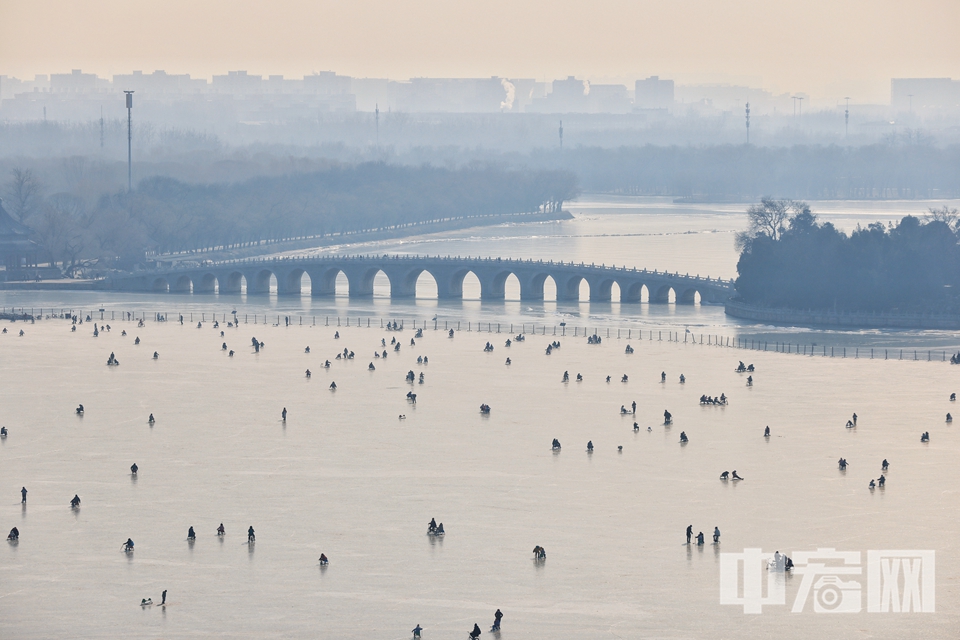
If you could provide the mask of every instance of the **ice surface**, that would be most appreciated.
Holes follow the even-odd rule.
[[[624,355],[627,339],[605,338],[600,346],[566,336],[550,357],[543,350],[552,337],[532,336],[506,349],[507,334],[429,331],[411,348],[412,329],[394,333],[376,328],[335,327],[242,325],[237,329],[149,322],[143,328],[118,320],[96,339],[88,322],[72,334],[66,321],[44,320],[0,336],[0,374],[4,380],[2,422],[11,433],[0,445],[0,527],[19,527],[21,542],[0,548],[0,635],[6,638],[94,637],[301,637],[402,638],[419,622],[426,638],[463,637],[476,620],[486,632],[498,607],[505,612],[502,638],[807,637],[825,633],[855,637],[956,637],[958,436],[943,420],[956,384],[949,364],[817,358],[634,339],[635,354]],[[683,546],[686,524],[708,536],[719,525],[723,550],[935,549],[937,554],[937,614],[823,615],[771,607],[758,617],[718,603],[718,548]],[[426,374],[415,407],[405,399],[409,369]],[[867,491],[884,457],[892,461],[885,490]],[[741,357],[758,366],[753,388],[733,369]],[[374,360],[381,338],[401,340],[401,353]],[[725,392],[731,399],[728,407],[700,407],[697,398]],[[448,535],[440,541],[424,535],[431,516],[444,523]],[[618,407],[638,401],[639,433]],[[140,609],[140,598],[158,599],[165,588],[170,606]],[[745,482],[720,483],[719,471],[736,468]],[[537,566],[530,551],[538,543],[547,549],[547,563]],[[245,529],[252,524],[258,533],[255,547],[245,544]],[[128,536],[137,543],[132,556],[118,550]],[[854,410],[860,417],[856,431],[842,426]],[[357,352],[354,360],[333,359],[345,347]],[[672,428],[661,426],[664,408],[675,415]],[[76,492],[84,502],[76,513],[67,504]],[[21,485],[31,492],[25,509],[18,503]],[[258,355],[249,345],[252,335],[266,344]],[[851,463],[846,474],[836,470],[841,455]],[[564,370],[585,381],[560,383]],[[237,353],[232,359],[219,349],[223,340]],[[190,525],[199,535],[194,545],[185,540]],[[564,445],[561,454],[550,452],[553,437]],[[330,558],[329,568],[317,566],[321,551]],[[481,402],[493,406],[489,417],[478,413]],[[918,442],[921,431],[932,432],[928,446]],[[687,446],[677,444],[681,429],[691,438]],[[122,364],[104,365],[111,350]],[[221,520],[228,535],[214,535]]]

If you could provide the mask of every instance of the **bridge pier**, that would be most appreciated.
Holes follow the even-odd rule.
[[[590,302],[610,302],[612,299],[612,287],[615,282],[612,278],[586,278],[590,291]]]
[[[414,268],[399,268],[381,269],[387,277],[390,283],[391,299],[410,299],[416,297],[416,290],[418,278],[425,269],[416,267]]]
[[[554,275],[553,278],[557,285],[557,302],[579,302],[580,298],[580,282],[586,278],[578,275],[567,276]]]
[[[348,290],[350,298],[368,298],[373,296],[373,284],[374,278],[379,268],[369,268],[362,266],[351,266],[342,269],[348,279]]]
[[[671,288],[670,285],[662,285],[650,290],[650,302],[665,304],[669,302],[669,293]]]
[[[247,295],[265,295],[270,293],[270,279],[273,274],[269,269],[264,269],[245,271],[244,276],[247,284],[246,291]]]
[[[306,270],[298,267],[287,271],[276,271],[275,276],[277,280],[277,295],[298,296],[302,294],[302,277]]]
[[[683,291],[682,294],[678,292],[676,296],[676,304],[692,305],[696,304],[696,296],[697,292],[696,289],[691,288]]]
[[[621,303],[638,303],[642,302],[642,294],[644,283],[638,280],[628,280],[620,282]],[[649,287],[648,289],[648,297],[649,295]]]
[[[544,300],[544,283],[548,274],[544,273],[538,273],[530,274],[529,272],[524,274],[517,274],[520,285],[520,301],[541,302]]]
[[[339,268],[334,267],[325,269],[315,268],[308,268],[306,271],[310,278],[311,282],[311,297],[331,297],[336,295],[336,280],[340,272]]]
[[[509,272],[498,272],[497,270],[485,269],[479,269],[474,271],[480,281],[481,293],[481,300],[492,301],[505,301],[505,283],[510,274]]]

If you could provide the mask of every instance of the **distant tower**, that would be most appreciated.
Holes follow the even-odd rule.
[[[126,107],[128,110],[128,191],[132,191],[132,117],[133,95],[134,91],[125,91],[126,103]]]
[[[749,141],[750,125],[750,106],[749,102],[746,103],[745,112],[746,134],[746,142],[749,146],[750,139]]]
[[[376,149],[379,154],[379,113],[378,102],[375,105],[375,116],[376,138]]]
[[[849,115],[849,97],[845,97],[846,104],[845,109],[845,139],[848,135]]]
[[[802,122],[802,102],[804,98],[802,96],[798,96],[797,98],[799,102],[799,116]]]
[[[99,122],[100,126],[100,146],[102,150],[104,147],[104,128],[103,109],[101,105],[101,114]]]
[[[563,132],[562,119],[560,122],[559,131],[559,136],[560,148],[562,151],[563,143]]]
[[[46,105],[43,108],[43,118],[44,124],[47,120]]]

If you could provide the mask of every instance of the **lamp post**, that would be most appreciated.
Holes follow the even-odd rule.
[[[848,135],[849,113],[849,97],[845,97],[846,104],[845,109],[845,139]]]
[[[128,191],[132,191],[132,117],[133,95],[134,91],[125,91],[126,105],[128,112]]]

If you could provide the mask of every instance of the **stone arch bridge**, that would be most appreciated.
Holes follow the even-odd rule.
[[[375,277],[381,272],[388,278],[392,299],[415,298],[418,278],[426,272],[436,281],[439,299],[462,299],[464,278],[471,273],[479,280],[482,300],[503,300],[507,279],[513,275],[519,283],[521,300],[544,300],[544,284],[549,277],[555,282],[558,301],[579,301],[581,282],[588,283],[590,301],[610,301],[614,284],[620,289],[620,302],[641,302],[645,288],[649,302],[669,302],[671,290],[677,303],[694,304],[698,298],[705,303],[723,303],[734,294],[733,281],[632,268],[579,263],[491,258],[363,255],[359,256],[287,257],[250,259],[159,269],[108,278],[104,284],[109,290],[193,293],[241,293],[245,287],[246,294],[269,294],[275,277],[276,294],[301,295],[304,273],[309,277],[311,294],[318,297],[336,295],[336,279],[341,273],[347,278],[349,297],[372,297]]]

